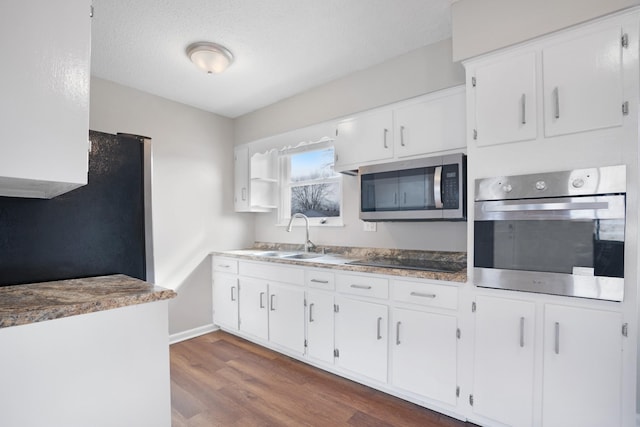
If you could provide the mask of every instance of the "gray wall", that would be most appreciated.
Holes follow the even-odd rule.
[[[640,0],[537,0],[533,1],[523,0],[460,0],[452,4],[453,60],[459,61],[517,43],[629,7],[640,4]]]
[[[458,63],[453,63],[451,59],[451,38],[432,45],[426,46],[377,65],[333,81],[237,118],[234,123],[236,144],[240,144],[340,117],[441,89],[464,83],[464,68]]]
[[[124,132],[152,137],[153,181],[153,227],[156,285],[177,290],[178,297],[170,302],[169,324],[171,335],[211,325],[212,321],[210,251],[244,247],[253,242],[253,219],[251,215],[236,214],[233,210],[233,127],[232,120],[97,78],[91,78],[90,129],[111,133]]]

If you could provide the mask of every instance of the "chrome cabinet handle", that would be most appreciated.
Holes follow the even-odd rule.
[[[273,299],[277,296],[274,294],[273,293],[270,297],[270,309],[271,311],[275,311],[275,299]]]
[[[400,329],[401,323],[399,320],[396,325],[396,345],[400,345],[401,344],[400,337]]]
[[[353,288],[359,289],[363,289],[367,290],[373,288],[369,285],[365,285],[351,284],[350,287]]]
[[[259,300],[260,304],[260,309],[265,308],[264,305],[264,298],[263,298],[265,294],[264,292],[261,292],[259,296],[260,302]]]
[[[235,294],[236,287],[234,286],[230,288],[231,292],[231,301],[236,301]]]
[[[526,124],[526,94],[523,93],[521,97],[521,124],[524,125]]]
[[[311,303],[309,306],[309,322],[313,322],[314,321],[313,316],[313,311],[314,303]]]
[[[385,149],[389,148],[388,147],[387,140],[388,129],[385,128],[383,134],[383,144]]]
[[[404,140],[404,131],[405,127],[404,126],[400,126],[400,142],[402,147],[406,146]]]
[[[381,325],[382,317],[378,317],[377,320],[377,338],[378,340],[382,339],[381,330]]]
[[[558,354],[559,354],[560,348],[560,327],[559,322],[555,322],[555,353]]]
[[[224,268],[226,269],[231,267],[230,265],[226,264],[219,264],[216,266],[220,268]]]
[[[413,291],[409,294],[412,296],[422,297],[429,298],[436,298],[437,296],[436,294],[430,293],[425,293]]]
[[[247,199],[247,188],[245,187],[242,188],[241,197],[243,201],[246,201]]]
[[[525,319],[526,318],[522,317],[520,319],[520,347],[524,347],[524,331]]]
[[[555,109],[554,117],[557,119],[561,118],[560,117],[560,110],[559,95],[559,91],[558,87],[555,87],[553,91],[554,101],[554,111]]]
[[[435,168],[434,175],[433,188],[434,194],[435,208],[439,209],[443,208],[441,192],[442,166],[438,166]]]
[[[330,282],[327,280],[311,279],[310,282],[317,283],[327,284]]]

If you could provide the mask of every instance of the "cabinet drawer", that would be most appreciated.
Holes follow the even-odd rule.
[[[298,285],[303,286],[305,278],[304,270],[299,268],[286,267],[272,263],[250,262],[241,261],[239,264],[239,274],[242,276],[254,277],[268,281],[273,281]]]
[[[213,271],[221,272],[225,272],[234,274],[238,274],[238,260],[233,258],[220,257],[216,256],[217,257],[213,257]]]
[[[391,286],[391,294],[394,301],[411,303],[421,305],[449,309],[456,309],[458,304],[458,291],[457,287],[423,282],[418,282],[394,280]]]
[[[376,277],[360,275],[337,274],[336,277],[336,287],[338,291],[342,293],[356,295],[387,299],[389,295],[389,288],[388,279]]]
[[[328,271],[310,270],[305,270],[305,282],[308,287],[317,288],[327,290],[335,290],[335,277],[333,272]]]

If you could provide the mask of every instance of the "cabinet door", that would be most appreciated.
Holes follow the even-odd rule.
[[[457,320],[455,316],[450,316],[397,308],[393,312],[393,325],[395,336],[391,344],[392,348],[392,383],[396,386],[431,399],[435,399],[454,406],[456,402],[457,370]]]
[[[269,283],[269,341],[287,348],[302,355],[304,352],[304,319],[305,315],[304,300],[304,289],[291,286]]]
[[[235,179],[234,188],[234,206],[236,212],[245,212],[250,210],[249,191],[249,151],[248,147],[239,147],[234,150],[234,173]]]
[[[26,2],[3,2],[0,6],[0,50],[3,55],[2,77],[0,81],[0,165],[0,196],[50,198],[71,190],[87,183],[88,161],[89,102],[90,68],[91,22],[89,15],[90,0],[71,0],[60,3],[41,0]]]
[[[465,117],[465,89],[456,89],[452,92],[437,96],[419,103],[410,105],[394,110],[394,126],[395,144],[394,149],[397,157],[402,157],[433,153],[441,151],[462,148],[466,146],[465,132],[466,126]]]
[[[533,303],[506,299],[480,296],[476,299],[475,328],[475,353],[474,357],[473,410],[478,414],[511,426],[531,426],[533,413],[534,347],[534,337],[535,307]]]
[[[334,315],[333,294],[315,291],[307,291],[307,355],[311,358],[317,359],[330,364],[334,363]]]
[[[335,145],[336,160],[335,165],[335,170],[340,171],[351,169],[356,169],[361,164],[377,160],[389,159],[393,157],[393,139],[392,114],[390,110],[385,110],[366,114],[358,117],[345,120],[338,124]]]
[[[473,73],[476,83],[475,87],[468,87],[468,91],[475,91],[475,118],[471,117],[469,121],[477,133],[477,145],[481,146],[529,140],[537,138],[536,87],[536,52],[528,52],[514,57],[502,58],[494,62],[478,66]]]
[[[543,392],[543,426],[547,427],[575,425],[584,426],[621,426],[621,421],[622,323],[619,313],[551,305],[546,305],[545,310],[545,330]]]
[[[340,367],[381,382],[387,382],[387,344],[388,340],[387,331],[387,306],[346,298],[336,297],[335,301],[338,306],[338,311],[335,316],[335,340],[339,355],[336,362]]]
[[[239,296],[239,327],[240,331],[248,333],[265,340],[268,340],[268,286],[266,282],[258,279],[239,277],[239,284],[240,289]]]
[[[214,273],[213,294],[213,303],[214,315],[213,320],[216,325],[234,330],[238,330],[238,280],[237,276],[223,273]]]
[[[544,101],[545,117],[545,137],[622,125],[622,106],[623,100],[621,27],[618,25],[548,47],[543,50]]]

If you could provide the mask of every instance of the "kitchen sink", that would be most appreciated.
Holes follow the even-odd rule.
[[[324,256],[322,254],[308,253],[297,253],[299,254],[287,255],[283,256],[283,258],[292,259],[311,259],[320,257]]]

